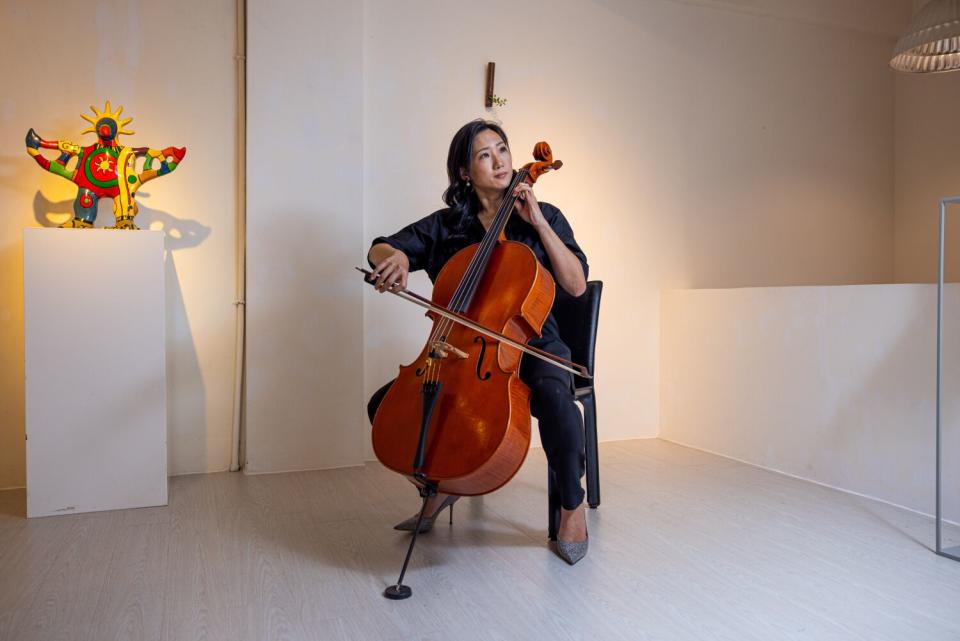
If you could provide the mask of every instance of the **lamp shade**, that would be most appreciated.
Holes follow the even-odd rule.
[[[960,0],[932,0],[917,12],[907,33],[897,41],[890,65],[894,70],[915,73],[945,72],[960,69]]]

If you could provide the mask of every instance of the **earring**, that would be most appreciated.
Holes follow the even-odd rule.
[[[467,180],[466,181],[466,188],[469,190],[471,187],[471,183],[469,179]]]

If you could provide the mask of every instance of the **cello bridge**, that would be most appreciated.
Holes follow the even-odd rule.
[[[430,357],[434,359],[439,359],[446,358],[451,354],[465,360],[469,355],[465,352],[450,344],[443,341],[432,341],[430,344]]]

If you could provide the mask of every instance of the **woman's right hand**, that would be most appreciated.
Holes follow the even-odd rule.
[[[376,252],[386,254],[382,257],[375,257],[376,265],[369,279],[378,291],[383,292],[390,288],[397,289],[406,289],[409,271],[409,259],[403,252],[387,245],[383,245],[381,251]],[[381,249],[380,245],[373,249]]]

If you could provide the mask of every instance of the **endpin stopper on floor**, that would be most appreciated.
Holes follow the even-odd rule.
[[[384,594],[385,597],[392,600],[402,600],[408,598],[412,595],[412,589],[408,586],[400,584],[396,584],[385,589]]]

